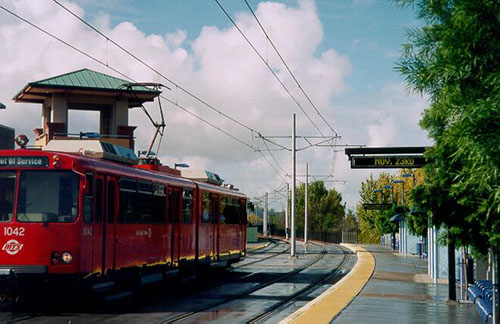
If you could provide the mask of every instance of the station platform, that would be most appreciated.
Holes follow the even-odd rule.
[[[280,323],[428,323],[481,323],[482,321],[475,309],[474,304],[464,304],[456,302],[447,302],[448,284],[435,284],[427,278],[427,262],[416,256],[402,256],[393,252],[389,247],[370,245],[351,245],[350,248],[356,250],[358,257],[358,262],[349,274],[323,294]]]

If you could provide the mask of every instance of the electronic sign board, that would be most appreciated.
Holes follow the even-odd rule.
[[[351,168],[420,168],[426,164],[425,159],[422,155],[393,155],[391,156],[351,156]]]

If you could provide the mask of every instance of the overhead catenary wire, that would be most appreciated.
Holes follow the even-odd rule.
[[[111,43],[130,56],[155,73],[164,79],[172,84],[177,88],[188,95],[212,110],[216,112],[235,123],[249,131],[259,133],[259,132],[247,125],[226,114],[219,109],[212,105],[174,81],[170,78],[166,76],[139,57],[128,50],[95,27],[84,19],[80,17],[67,7],[62,4],[57,0],[51,0],[70,14],[94,31]]]
[[[244,128],[252,133],[260,134],[260,132],[246,125],[232,117],[224,113],[219,109],[216,108],[169,78],[146,62],[119,44],[88,22],[74,13],[74,12],[62,4],[57,0],[51,0],[56,4],[101,36],[105,38],[107,42],[111,43],[142,64],[158,75],[172,84],[178,89],[187,94],[199,102],[213,110],[219,114]],[[256,147],[243,141],[219,127],[207,121],[178,104],[177,100],[175,101],[169,99],[161,96],[170,103],[203,122],[209,125],[230,137],[255,151],[260,151]],[[269,151],[274,161],[283,172],[283,173],[287,174],[274,157],[270,151]],[[276,171],[273,165],[266,159],[264,160]],[[282,179],[284,177],[278,172],[276,172]],[[262,152],[258,152],[263,156]],[[107,62],[105,66],[108,66]]]
[[[300,103],[290,91],[269,64],[264,58],[245,34],[236,23],[225,9],[218,0],[214,0],[226,16],[243,37],[260,59],[268,68],[273,75],[283,88],[285,91],[300,109],[315,128],[323,137],[324,135],[321,130],[311,118],[304,109]]]
[[[62,39],[49,32],[35,24],[24,18],[0,4],[0,8],[13,16],[26,23],[48,36],[58,41],[81,54],[95,62],[99,64],[104,66],[129,81],[136,82],[133,78],[125,74],[107,63],[102,61],[82,50]],[[192,116],[235,140],[244,145],[255,151],[258,151],[258,148],[252,145],[247,143],[226,131],[220,127],[215,125],[185,108],[172,100],[160,94],[160,97]]]
[[[271,163],[265,156],[261,151],[257,151],[263,158],[272,168],[275,173],[281,178],[283,178],[283,177],[280,173]]]
[[[294,74],[291,70],[273,42],[270,37],[253,10],[247,0],[244,0],[249,10],[265,35],[267,39],[282,62],[302,93],[310,104],[314,109],[319,116],[336,137],[338,134],[328,122],[320,112],[316,105],[312,101]]]
[[[286,175],[288,174],[281,166],[278,162],[274,156],[274,155],[269,149],[268,145],[267,145],[266,141],[263,140],[263,143],[268,151],[271,157],[278,166],[282,172]]]
[[[244,0],[249,10],[259,26],[276,53],[287,70],[297,85],[299,89],[316,112],[323,121],[336,137],[338,134],[328,122],[320,112],[316,105],[312,101],[310,97],[306,92],[294,74],[291,70],[281,54],[265,29],[247,0]],[[332,146],[332,158],[330,174],[333,176],[335,165],[337,155],[334,148]],[[332,142],[336,145],[338,139],[334,138],[336,139]]]
[[[0,4],[0,8],[27,24],[48,36],[54,39],[91,60],[107,68],[121,76],[125,79],[133,82],[137,82],[133,78],[125,74],[108,63],[109,61],[105,62],[97,58],[62,39],[35,24],[3,6]],[[247,143],[220,127],[219,127],[190,111],[178,103],[178,102],[161,95],[161,97],[176,107],[182,110],[197,119],[224,134],[243,145],[261,154],[265,160],[279,176],[283,179],[282,175],[276,169],[270,161],[266,159],[264,155],[260,152],[258,148],[253,145]],[[240,124],[249,131],[259,134],[259,132],[243,124]],[[230,117],[215,108],[214,108],[216,112],[225,117]],[[180,86],[169,79],[166,80],[174,84],[177,88],[181,88]],[[197,96],[198,101],[208,106],[210,106],[199,98]],[[114,42],[108,37],[104,36],[108,42]],[[182,88],[181,90],[188,91]],[[277,165],[281,168],[281,167],[278,163]],[[131,52],[129,55],[133,55]]]

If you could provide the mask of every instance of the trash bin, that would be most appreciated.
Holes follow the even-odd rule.
[[[419,241],[417,243],[417,254],[420,256],[422,256],[422,243],[423,242]]]

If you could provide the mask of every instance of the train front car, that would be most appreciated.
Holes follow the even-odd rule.
[[[82,210],[82,190],[85,180],[73,168],[75,159],[69,155],[21,149],[0,151],[0,294],[5,295],[18,296],[40,289],[40,285],[55,281],[59,283],[68,281],[73,283],[76,276],[83,274],[79,258],[81,242],[80,241],[82,228],[79,215]]]

